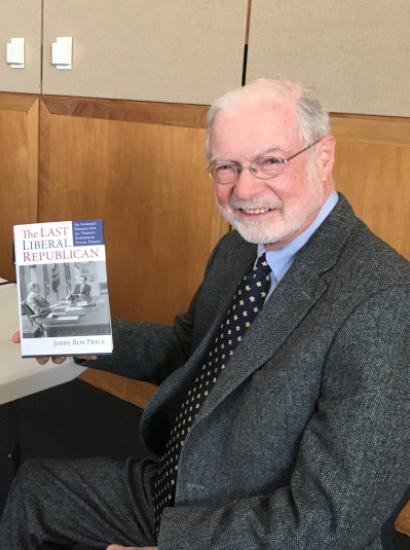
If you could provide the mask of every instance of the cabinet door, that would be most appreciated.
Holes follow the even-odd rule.
[[[41,85],[41,12],[42,0],[1,0],[0,6],[0,91],[39,93]],[[13,69],[6,62],[5,55],[6,45],[12,37],[20,37],[25,38],[25,66],[21,69]]]
[[[337,141],[335,175],[338,190],[347,196],[352,204],[357,215],[362,218],[376,234],[386,241],[410,261],[410,194],[409,190],[410,156],[410,119],[391,117],[376,117],[353,115],[333,115],[331,119],[332,129]]]
[[[30,95],[0,93],[0,277],[15,281],[15,275],[12,250],[12,228],[14,224],[31,223],[37,222],[38,180],[38,167],[39,99]]]
[[[175,315],[185,309],[201,281],[206,261],[213,247],[228,227],[221,217],[214,201],[212,183],[208,176],[203,144],[205,135],[204,122],[206,109],[200,106],[54,97],[42,99],[40,119],[41,132],[39,216],[41,220],[76,219],[89,219],[100,217],[104,218],[110,301],[113,314],[131,320],[171,323]]]
[[[116,98],[187,103],[208,103],[228,89],[240,85],[247,11],[247,0],[104,0],[44,0],[44,55],[43,92],[47,94],[58,94],[105,98]],[[73,36],[73,66],[71,71],[57,70],[50,64],[50,45],[57,36]]]
[[[298,80],[319,90],[330,111],[334,112],[402,116],[410,116],[410,62],[409,58],[410,44],[410,0],[359,0],[290,0],[285,2],[277,0],[252,0],[247,81],[262,77],[281,75]]]

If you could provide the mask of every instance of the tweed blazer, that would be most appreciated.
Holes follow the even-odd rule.
[[[87,297],[91,295],[91,291],[92,289],[90,285],[85,283],[81,291],[81,284],[77,284],[75,285],[74,294],[79,294],[83,295]]]
[[[50,305],[48,301],[40,295],[35,292],[31,291],[28,295],[26,299],[27,304],[35,314],[42,314],[47,315],[50,310]]]
[[[410,269],[409,263],[369,231],[355,215],[347,201],[341,196],[337,206],[298,254],[295,262],[264,305],[203,405],[185,441],[178,466],[175,507],[165,509],[159,535],[159,550],[368,549],[381,548],[380,529],[409,484]],[[256,248],[233,231],[220,241],[209,260],[204,279],[187,313],[178,317],[173,327],[114,322],[116,352],[100,366],[130,376],[163,383],[143,413],[141,429],[149,447],[160,456],[180,398],[194,377],[240,280],[255,259]]]

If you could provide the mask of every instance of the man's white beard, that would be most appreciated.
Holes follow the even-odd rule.
[[[219,207],[222,214],[232,227],[237,230],[244,240],[250,243],[257,244],[273,244],[285,240],[300,229],[301,224],[293,226],[288,224],[284,221],[282,212],[280,213],[282,220],[275,223],[275,228],[274,230],[266,220],[250,220],[246,221],[237,219],[231,210]]]
[[[233,197],[230,203],[230,207],[222,207],[217,201],[219,209],[225,218],[240,234],[246,241],[256,244],[274,244],[279,242],[292,240],[292,236],[298,234],[308,218],[311,217],[314,212],[318,212],[323,204],[323,188],[321,182],[311,174],[310,184],[306,190],[307,194],[304,201],[296,207],[284,207],[283,203],[278,197],[275,201],[272,197],[267,198],[259,197],[255,197],[249,200],[243,201]],[[271,215],[275,219],[247,220],[235,215],[235,209],[239,209],[250,210],[260,208],[270,208],[276,211]]]

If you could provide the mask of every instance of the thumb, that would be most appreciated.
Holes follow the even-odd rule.
[[[11,341],[16,344],[20,343],[20,333],[18,330],[11,335]]]

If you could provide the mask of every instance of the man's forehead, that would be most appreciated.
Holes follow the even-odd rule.
[[[238,100],[217,113],[216,118],[223,117],[245,117],[254,115],[258,113],[268,113],[280,115],[285,114],[285,113],[292,117],[296,112],[296,105],[294,101],[287,98],[272,97],[268,98],[255,98],[255,100],[248,99],[246,100]]]
[[[227,109],[217,113],[210,132],[212,154],[225,156],[224,148],[232,146],[243,147],[247,153],[258,153],[263,150],[270,149],[286,149],[294,144],[299,137],[297,113],[293,102],[281,100],[265,100],[256,102],[239,102]]]

